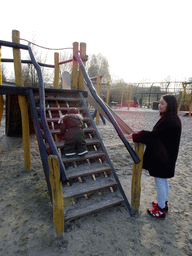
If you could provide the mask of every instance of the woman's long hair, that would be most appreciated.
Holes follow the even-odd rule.
[[[165,101],[166,101],[168,105],[167,106],[166,113],[164,114],[177,114],[178,108],[177,100],[176,100],[175,96],[168,94],[166,95],[164,95],[162,96]]]

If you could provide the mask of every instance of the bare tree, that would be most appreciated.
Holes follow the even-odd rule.
[[[1,81],[6,82],[8,78],[8,73],[7,69],[5,65],[1,63],[2,79],[3,80]]]
[[[39,81],[36,70],[33,64],[22,64],[22,70],[23,82],[25,86],[29,86],[38,87],[39,85]],[[47,55],[43,56],[42,55],[32,43],[31,49],[32,47],[32,51],[37,62],[46,64],[47,59]],[[50,70],[47,70],[49,69],[45,67],[41,67],[42,76],[45,83],[50,82],[50,77],[52,76]],[[26,60],[30,60],[30,58],[28,54],[25,57]],[[35,41],[34,39],[33,42]]]
[[[96,55],[92,55],[88,61],[86,66],[87,66],[88,75],[91,77],[96,77],[98,74],[102,76],[102,82],[106,82],[106,83],[111,81],[111,76],[109,72],[109,65],[107,59],[101,54]]]

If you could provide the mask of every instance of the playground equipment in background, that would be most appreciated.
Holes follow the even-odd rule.
[[[137,193],[132,199],[132,212],[129,203],[102,142],[96,127],[91,117],[84,98],[88,92],[84,92],[84,79],[85,79],[92,98],[93,103],[101,108],[101,110],[112,123],[120,138],[129,152],[135,163],[133,168],[136,168],[136,177],[141,170],[139,166],[142,162],[138,157],[136,152],[132,149],[118,124],[118,121],[123,128],[123,123],[116,118],[116,120],[108,107],[103,102],[97,94],[85,70],[84,65],[86,58],[86,44],[80,43],[80,57],[77,42],[73,43],[73,59],[68,61],[73,61],[72,80],[72,90],[59,90],[59,67],[58,54],[55,52],[55,65],[48,65],[37,63],[33,55],[30,45],[26,46],[19,43],[19,31],[13,31],[12,35],[13,39],[13,43],[0,41],[0,45],[9,47],[13,47],[14,63],[16,83],[17,87],[12,87],[0,86],[0,95],[5,94],[8,96],[11,94],[18,95],[21,114],[23,141],[24,147],[25,165],[26,171],[31,168],[30,158],[29,129],[29,116],[28,103],[30,103],[30,107],[33,113],[34,125],[37,137],[42,160],[49,193],[54,206],[54,220],[56,220],[55,216],[60,216],[60,220],[64,218],[62,211],[61,188],[61,183],[60,179],[65,183],[69,180],[74,180],[78,179],[81,183],[82,179],[91,179],[95,182],[87,183],[82,183],[78,187],[76,181],[73,188],[64,184],[63,190],[64,199],[64,203],[69,203],[68,199],[71,198],[69,202],[74,202],[74,198],[84,195],[85,199],[90,193],[90,197],[95,192],[105,191],[97,203],[90,203],[87,207],[85,202],[82,203],[82,212],[80,209],[69,211],[73,213],[65,213],[65,218],[71,219],[77,217],[111,206],[124,202],[130,213],[138,211],[140,199],[140,189],[137,178],[132,185],[132,192]],[[88,134],[87,143],[90,153],[85,157],[77,157],[69,159],[59,154],[59,148],[64,144],[59,137],[59,131],[57,123],[61,114],[65,114],[67,109],[72,106],[80,107],[84,120],[87,125],[86,133]],[[39,88],[23,87],[22,80],[21,63],[23,62],[20,57],[20,49],[28,50],[33,64],[36,68],[39,79]],[[44,89],[43,84],[43,79],[40,67],[42,65],[55,68],[54,89]],[[55,186],[50,184],[49,169],[56,169],[57,175],[55,183],[59,193],[55,192]],[[109,195],[105,190],[106,188],[113,192]],[[56,229],[62,223],[55,223]],[[58,175],[61,176],[58,183]],[[56,233],[60,233],[64,230],[60,230]],[[70,169],[73,165],[71,174]],[[105,195],[107,199],[104,201]]]
[[[181,98],[178,109],[179,111],[181,108],[181,106],[184,100],[185,97],[187,104],[187,105],[189,109],[189,113],[187,114],[190,118],[192,110],[192,104],[189,98],[189,94],[187,94],[187,85],[191,84],[192,82],[190,82],[186,83],[188,82],[183,83],[185,82],[182,83],[183,89],[183,90]]]
[[[130,98],[136,97],[140,102],[139,104],[140,108],[142,106],[146,108],[152,108],[153,104],[153,102],[157,102],[163,94],[175,94],[179,104],[181,102],[188,106],[188,107],[190,111],[190,104],[192,103],[191,92],[192,88],[188,85],[192,85],[192,82],[174,81],[169,81],[167,82],[147,82],[135,83],[119,84],[111,86],[110,87],[110,97],[112,96],[113,100],[117,102],[118,102],[118,107],[126,107],[130,106],[129,102],[131,102]],[[181,100],[179,96],[183,95]],[[182,104],[181,107],[177,109],[179,110],[182,108]]]

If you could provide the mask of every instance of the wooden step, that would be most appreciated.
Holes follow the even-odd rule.
[[[69,98],[61,97],[53,97],[47,96],[49,97],[45,97],[45,101],[59,101],[62,102],[60,101],[65,102],[67,101],[68,102],[82,102],[82,99],[80,98],[73,98],[67,97]]]
[[[100,145],[100,141],[97,139],[85,139],[86,145],[89,146],[94,145],[99,146]],[[56,147],[58,148],[62,148],[64,146],[64,142],[62,141],[60,142],[55,142]],[[46,142],[46,147],[48,150],[49,146]]]
[[[59,117],[55,118],[46,118],[46,119],[48,123],[53,122],[54,123],[58,123],[59,119]],[[90,118],[86,117],[83,117],[83,122],[90,122]]]
[[[62,160],[64,164],[67,163],[77,162],[84,161],[88,159],[90,160],[92,159],[96,159],[100,158],[105,159],[105,155],[104,152],[100,151],[89,151],[89,153],[83,156],[79,156],[75,155],[76,156],[70,157],[62,156]]]
[[[96,133],[94,128],[88,127],[83,129],[84,133],[88,133],[95,134]],[[60,129],[56,129],[54,130],[50,129],[50,131],[53,135],[56,134],[56,135],[60,133]]]
[[[67,112],[68,111],[68,107],[46,107],[47,112],[48,111],[51,111],[56,112],[54,111],[59,111],[59,110]],[[78,107],[79,111],[81,112],[85,112],[86,110],[86,108],[84,107]],[[41,110],[39,109],[41,108],[37,107],[37,111]]]
[[[109,194],[103,198],[103,196],[98,196],[96,200],[86,200],[85,204],[80,206],[78,203],[74,205],[73,206],[73,207],[66,209],[64,209],[64,217],[65,221],[67,221],[81,217],[85,215],[87,215],[113,206],[122,204],[124,201],[124,200],[120,193],[116,194],[117,193],[111,193]]]
[[[63,186],[63,194],[64,200],[66,199],[64,198],[80,196],[86,194],[88,194],[105,189],[112,187],[117,186],[117,182],[113,180],[110,178],[106,177],[106,178],[99,179],[94,181],[84,182],[80,183],[80,182],[73,183],[73,185],[71,186]]]
[[[94,169],[94,165],[91,166],[92,168],[85,169],[84,165],[83,167],[81,167],[68,169],[66,173],[67,173],[67,176],[69,180],[72,179],[76,178],[81,177],[92,175],[94,175],[106,172],[108,176],[111,172],[111,168],[108,166],[110,165],[106,166],[102,165],[101,167],[95,167]]]
[[[76,102],[78,101],[82,101],[82,100],[79,96],[73,97],[68,96],[66,97],[64,93],[63,96],[64,97],[58,96],[45,95],[45,101],[49,100],[50,101],[72,101]],[[40,99],[39,95],[35,95],[35,100],[39,100]]]

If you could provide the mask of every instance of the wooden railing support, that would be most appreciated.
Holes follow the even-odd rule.
[[[79,73],[79,84],[78,89],[80,90],[84,90],[84,77],[82,72],[80,68]],[[82,58],[86,57],[86,43],[80,43],[80,57],[84,57]],[[87,62],[83,61],[84,66],[87,64],[85,63]]]
[[[77,89],[78,75],[78,64],[77,60],[73,59],[73,64],[72,73],[72,89]],[[74,56],[75,52],[78,52],[78,42],[74,42],[73,45],[73,57],[74,59]]]
[[[133,214],[138,213],[139,211],[140,202],[141,188],[141,176],[142,172],[143,160],[144,144],[140,143],[135,143],[135,151],[140,159],[140,162],[136,164],[135,162],[133,168],[132,180],[131,197],[131,207]]]
[[[53,212],[53,220],[55,228],[56,234],[58,236],[59,236],[63,235],[64,229],[64,207],[62,189],[62,183],[60,179],[60,170],[58,157],[54,155],[49,155],[48,158],[49,170],[50,180],[52,192]]]
[[[28,106],[25,97],[19,95],[18,98],[20,109],[21,111],[22,127],[23,142],[24,154],[25,168],[26,170],[30,170],[31,169],[31,165],[30,146],[30,140],[29,125]],[[20,53],[20,49],[13,48],[13,53],[14,65],[15,75],[16,85],[19,86],[23,86],[22,78],[21,59]],[[12,41],[16,43],[20,43],[20,35],[19,31],[15,30],[13,30],[12,33]]]
[[[54,87],[55,89],[59,89],[59,53],[57,52],[55,53],[54,54],[54,66],[55,64],[54,73]]]

